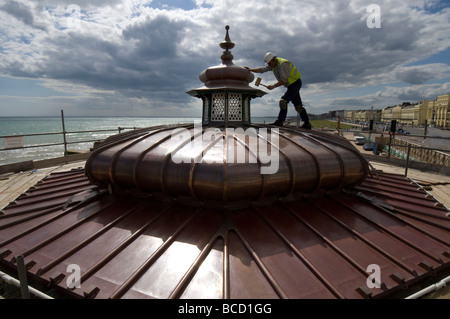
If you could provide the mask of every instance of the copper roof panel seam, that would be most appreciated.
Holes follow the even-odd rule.
[[[439,224],[423,217],[418,217],[423,216],[429,217],[433,219],[437,219],[442,220],[446,222],[450,222],[450,218],[420,211],[415,211],[407,210],[400,208],[398,208],[391,206],[388,209],[382,205],[380,205],[378,200],[375,201],[371,201],[373,205],[377,206],[378,208],[382,208],[387,213],[391,215],[396,218],[403,220],[407,223],[413,227],[416,227],[413,223],[405,221],[404,219],[399,216],[400,215],[406,216],[421,222],[446,230],[450,229],[442,224]],[[443,241],[437,238],[433,234],[433,238],[438,239],[436,240]],[[421,231],[420,227],[417,226],[417,230]],[[432,235],[432,234],[425,232],[428,235]],[[362,197],[366,200],[368,199]],[[418,216],[415,215],[416,213]]]
[[[417,182],[413,180],[410,181],[415,185],[426,194],[426,198],[434,199],[438,204],[440,206],[447,210],[447,212],[450,212],[450,208],[446,207],[446,205],[445,205],[436,198],[433,195],[433,194],[428,191],[421,185]]]
[[[392,206],[401,207],[400,204],[401,203],[411,204],[411,200],[407,200],[411,198],[411,197],[401,195],[397,196],[392,195],[392,192],[384,191],[383,192],[377,191],[367,187],[355,186],[355,189],[365,193],[375,194],[378,198],[382,198]],[[445,210],[435,205],[436,201],[431,201],[427,198],[423,197],[425,198],[413,200],[414,206],[419,206],[426,209],[430,211],[434,211],[437,213],[443,213],[441,215],[445,216]],[[400,203],[397,205],[394,204],[393,201]],[[416,208],[415,211],[422,212]],[[430,204],[434,202],[434,205],[430,205]]]
[[[98,149],[93,152],[98,152],[97,151],[101,152],[103,148],[109,147],[122,143],[123,141],[127,141],[132,140],[141,136],[147,133],[148,133],[149,130],[153,131],[166,130],[171,128],[171,126],[169,125],[158,125],[156,126],[141,128],[126,132],[110,136],[106,139]]]
[[[130,140],[114,154],[111,160],[111,163],[109,171],[109,182],[113,185],[115,185],[115,174],[117,167],[117,162],[119,158],[124,152],[140,142],[153,135],[160,132],[161,131],[157,130],[142,135],[138,137],[133,140]]]
[[[216,144],[220,141],[222,141],[226,138],[222,135],[220,135],[206,145],[206,147],[202,147],[201,153],[196,155],[190,169],[188,184],[189,182],[189,188],[191,196],[197,201],[199,197],[195,188],[195,181],[196,177],[195,173],[198,165],[201,161],[202,156],[207,152]],[[202,137],[205,131],[206,130],[203,130],[202,135]],[[226,145],[225,148],[224,153],[226,149]],[[226,193],[224,195],[226,198]],[[224,156],[226,156],[225,153]]]
[[[105,209],[114,204],[114,201],[111,202],[106,204],[103,208],[93,212],[87,216],[84,217],[80,219],[75,223],[65,228],[54,235],[42,241],[34,246],[23,252],[20,254],[25,257],[33,253],[52,242],[75,229],[86,222],[88,220],[102,212]]]
[[[396,214],[407,217],[414,220],[424,223],[437,228],[440,228],[446,231],[450,232],[450,219],[447,217],[437,216],[429,214],[415,214],[410,212],[403,209],[395,209],[394,215],[395,214]],[[447,222],[448,226],[445,225],[441,222],[443,221]],[[422,217],[424,216],[432,218],[430,219],[426,219],[428,218]],[[431,219],[432,219],[439,220],[437,221],[432,221]],[[409,223],[412,224],[414,223]]]
[[[87,245],[110,229],[122,220],[147,204],[143,201],[138,203],[133,207],[127,210],[119,216],[105,225],[100,229],[93,234],[88,237],[83,239],[80,243],[74,246],[59,256],[49,263],[39,268],[36,275],[41,275],[45,273],[54,266],[75,253]]]
[[[356,187],[361,190],[367,189],[373,192],[381,192],[379,193],[387,192],[391,194],[395,194],[401,196],[408,196],[408,198],[412,198],[426,202],[435,202],[434,199],[426,196],[428,194],[421,192],[417,192],[417,190],[406,189],[404,188],[391,186],[372,184],[371,185],[369,180]]]
[[[28,203],[24,203],[26,204],[13,202],[6,207],[2,210],[3,215],[0,215],[0,220],[19,216],[20,215],[30,214],[35,212],[39,212],[46,209],[52,208],[56,206],[60,206],[64,208],[64,204],[66,204],[68,200],[67,197],[72,198],[66,195],[61,197],[61,201],[53,201],[51,204],[34,206],[35,207],[28,207],[32,204]],[[91,188],[89,188],[82,191],[77,194],[85,192]]]
[[[335,157],[337,160],[340,166],[341,170],[341,176],[340,174],[338,185],[339,183],[338,189],[341,189],[344,185],[346,173],[346,167],[341,157],[335,150],[318,139],[313,138],[309,136],[309,139],[314,140],[316,140],[321,146],[325,148],[332,153],[334,153]]]
[[[288,299],[288,296],[274,277],[270,271],[266,266],[255,250],[253,248],[250,243],[249,243],[238,229],[231,229],[230,232],[234,232],[238,237],[241,242],[244,246],[247,251],[251,256],[255,262],[258,268],[262,273],[276,293],[281,299]]]
[[[79,164],[81,165],[77,168],[73,168],[69,170],[59,171],[52,171],[51,174],[46,177],[47,178],[57,178],[61,176],[71,176],[79,174],[84,172],[83,164]]]
[[[83,172],[82,176],[81,174],[71,178],[70,177],[66,179],[62,180],[58,179],[59,180],[47,180],[43,182],[42,180],[30,188],[30,190],[37,190],[35,189],[44,190],[48,190],[61,187],[72,184],[75,182],[84,182],[87,180],[86,179]]]
[[[349,226],[337,218],[333,216],[328,212],[314,202],[310,201],[306,199],[311,205],[317,208],[320,212],[328,217],[338,224],[342,227],[346,229],[355,236],[362,241],[367,245],[379,253],[399,266],[414,276],[418,276],[417,271],[407,265],[374,243],[372,242],[359,232]]]
[[[168,297],[168,299],[174,299],[179,298],[183,293],[191,281],[201,265],[211,251],[214,246],[219,239],[224,239],[220,236],[213,236],[210,240],[205,246],[202,250],[189,268],[183,276],[182,278]]]
[[[139,179],[138,172],[140,172],[140,166],[144,157],[150,152],[159,146],[170,138],[173,138],[172,134],[166,136],[156,143],[149,147],[143,152],[138,157],[134,166],[132,176],[134,185],[139,189],[142,189],[139,182],[138,177]],[[167,154],[165,159],[164,160],[164,164],[163,168],[161,172],[161,176],[160,183],[163,190],[164,188],[164,184],[163,180],[164,180],[163,176],[165,171],[167,161],[171,154]],[[187,126],[186,128],[191,128],[191,126]]]
[[[191,138],[186,139],[179,145],[170,153],[165,156],[163,168],[161,172],[160,178],[160,182],[161,188],[163,192],[166,192],[167,186],[166,187],[167,177],[167,167],[169,160],[171,160],[173,154],[177,153],[179,151],[190,143],[191,143],[197,138],[203,134],[204,130],[202,130],[199,132],[195,132],[195,129],[192,135],[191,133]],[[189,183],[189,189],[192,190],[192,183],[193,183],[191,174],[193,173],[192,170],[192,166],[190,170],[188,185]],[[193,125],[189,126],[189,130],[193,128]]]
[[[375,198],[375,201],[378,206],[383,206],[383,203],[386,209],[392,210],[403,209],[408,211],[412,213],[416,213],[420,215],[433,217],[434,218],[438,218],[447,221],[448,217],[446,216],[446,212],[439,207],[425,206],[427,205],[422,206],[416,203],[412,204],[407,201],[396,200],[396,198],[379,197],[381,198]]]
[[[383,188],[402,190],[413,193],[426,194],[420,187],[414,185],[410,182],[406,184],[404,183],[400,183],[396,181],[388,180],[390,181],[384,180],[381,182],[371,178],[367,178],[362,184],[366,186],[373,186],[373,188],[376,188],[385,189]],[[420,196],[418,195],[416,194],[416,196]],[[373,185],[370,184],[373,183]]]
[[[391,203],[392,205],[390,209],[397,211],[395,212],[400,212],[404,215],[409,214],[407,215],[415,216],[415,214],[426,217],[430,217],[432,219],[437,219],[441,221],[449,222],[449,216],[445,216],[445,210],[441,216],[441,214],[437,214],[433,213],[436,211],[427,211],[412,209],[408,209],[399,205],[395,205],[395,203]]]
[[[228,236],[224,236],[223,239],[224,240],[223,245],[223,259],[222,263],[223,267],[223,283],[222,292],[223,290],[222,298],[225,299],[230,299],[230,268],[229,253]]]
[[[142,160],[146,155],[157,147],[161,145],[172,137],[172,133],[167,130],[157,130],[144,135],[134,141],[131,142],[115,153],[110,164],[110,182],[113,184],[120,184],[116,182],[117,174],[122,175],[126,175],[130,177],[134,187],[139,187],[137,183],[137,176],[139,173],[138,169]],[[118,166],[121,166],[119,160],[126,161],[131,154],[132,161],[125,166],[133,167],[130,172],[129,172]],[[142,150],[133,150],[133,146],[139,146],[139,142],[150,142],[151,145]],[[121,155],[124,155],[122,160]]]
[[[42,196],[38,194],[37,195],[31,194],[27,195],[16,200],[17,204],[18,205],[22,206],[22,207],[30,205],[34,205],[51,200],[53,200],[63,198],[74,195],[86,189],[86,186],[79,186],[81,187],[74,186],[74,187],[67,190],[60,191],[56,192],[51,192],[47,194],[43,194]],[[50,196],[45,196],[48,195]]]
[[[339,154],[331,147],[325,143],[320,139],[320,134],[317,138],[305,133],[302,136],[314,143],[319,145],[326,149],[331,153],[335,155],[334,157],[340,165],[341,169],[340,182],[338,188],[339,190],[344,186],[345,178],[346,167],[343,160]],[[350,144],[342,141],[338,139],[334,140],[324,139],[329,143],[333,143],[333,144],[343,148],[353,154],[357,158],[358,158],[362,165],[361,166],[363,169],[363,176],[366,177],[369,171],[368,164],[366,160],[360,156],[359,152]],[[296,132],[292,129],[288,129],[286,130]],[[294,144],[296,142],[293,140]]]
[[[159,181],[162,192],[166,192],[166,180],[167,166],[169,161],[172,157],[172,153],[173,154],[177,152],[184,147],[189,143],[191,143],[195,136],[193,137],[184,141],[169,153],[165,155],[165,157],[163,161],[163,168],[161,169],[161,173],[159,179]],[[135,172],[133,177],[136,184],[140,189],[142,189],[141,184],[141,182],[139,181],[137,172],[139,172],[139,168],[142,162],[143,157],[142,159],[141,157],[141,161],[138,162],[135,167]],[[184,127],[189,130],[192,129],[193,125],[189,125],[189,126]]]
[[[358,271],[365,276],[367,276],[366,268],[364,268],[356,261],[344,251],[341,249],[319,231],[316,229],[296,212],[291,209],[286,203],[281,203],[282,206],[289,211],[292,215],[320,238],[335,251],[343,258],[348,262]],[[380,283],[383,290],[387,289],[386,283]]]
[[[96,149],[92,153],[89,159],[86,161],[84,170],[86,175],[91,181],[93,180],[90,176],[92,160],[98,155],[102,153],[103,151],[108,149],[113,146],[119,145],[131,140],[141,137],[143,135],[149,134],[147,128],[138,130],[112,136],[108,138]],[[157,132],[162,130],[160,127],[155,127],[151,130]],[[168,130],[167,126],[165,129]]]
[[[59,191],[60,189],[65,190],[72,188],[74,185],[78,186],[82,186],[87,187],[91,182],[84,177],[82,177],[73,179],[73,180],[62,183],[56,183],[38,184],[38,183],[31,187],[18,197],[30,195],[35,194],[46,194],[50,193],[55,192],[55,190]]]
[[[338,203],[342,205],[362,217],[362,218],[375,225],[383,231],[393,237],[407,245],[417,251],[431,259],[434,260],[440,264],[444,263],[441,258],[433,255],[428,252],[420,247],[399,235],[398,235],[379,223],[372,220],[353,208],[344,204],[341,199],[335,197]],[[394,214],[389,214],[389,211],[384,208],[379,206],[375,204],[371,204],[373,205],[382,211],[387,213],[391,216],[407,226],[410,226],[405,222]]]
[[[52,172],[48,175],[46,176],[37,183],[40,185],[44,185],[48,183],[66,183],[71,180],[78,177],[82,177],[84,174],[84,168],[80,168],[75,170],[62,172]]]
[[[88,181],[84,176],[77,180],[73,180],[69,182],[67,182],[63,184],[54,184],[48,185],[48,187],[39,186],[30,188],[30,189],[25,193],[30,195],[33,194],[47,194],[52,192],[56,189],[59,191],[63,190],[63,191],[71,188],[75,183],[79,186],[83,186],[91,184],[90,183],[89,179]]]
[[[296,174],[291,162],[289,159],[289,156],[287,156],[286,152],[282,151],[279,146],[274,145],[273,143],[263,136],[259,134],[258,133],[258,137],[275,146],[277,149],[279,153],[284,159],[284,161],[289,170],[289,173],[290,185],[288,193],[290,193],[294,192],[295,188],[295,186]],[[263,197],[265,193],[265,189],[267,186],[267,177],[264,175],[262,175],[262,190],[260,194],[260,198],[264,198]],[[284,135],[280,135],[278,131],[278,138],[281,137],[279,136],[284,137]],[[319,168],[318,169],[320,172]]]
[[[278,147],[277,148],[277,149],[280,155],[284,158],[284,161],[289,169],[290,185],[288,194],[294,191],[295,187],[295,183],[296,175],[291,162],[286,154]],[[265,189],[266,185],[267,187],[267,178],[262,173],[262,188],[260,194],[260,198],[264,197]],[[273,145],[272,143],[268,141],[268,139],[263,137],[262,135],[258,134],[258,137]],[[253,125],[250,127],[254,127],[259,129],[259,127]],[[278,136],[282,136],[283,138],[283,135],[278,134]],[[258,163],[260,162],[258,157]]]
[[[371,186],[374,188],[378,188],[382,189],[387,188],[395,190],[403,190],[407,191],[411,193],[415,193],[415,196],[419,197],[423,194],[426,195],[426,193],[421,187],[420,190],[419,194],[418,192],[418,187],[414,187],[414,186],[410,184],[406,185],[399,184],[398,182],[394,182],[392,181],[390,182],[385,180],[381,182],[375,179],[371,178],[366,178],[361,185],[367,186]]]
[[[74,196],[69,197],[70,194],[65,194],[56,198],[48,203],[44,205],[33,205],[33,203],[12,203],[6,207],[2,212],[5,213],[0,216],[0,220],[6,218],[10,216],[16,216],[19,214],[29,214],[43,210],[50,209],[55,207],[59,207],[63,210],[69,206],[68,204],[74,204],[68,201]],[[82,191],[78,190],[74,195],[80,194],[87,191],[93,191],[97,187],[93,187],[82,190]],[[89,198],[84,199],[89,201]],[[94,194],[98,194],[96,191]],[[39,201],[40,203],[45,201]]]
[[[138,238],[140,237],[145,230],[173,206],[171,206],[164,208],[154,216],[138,229],[134,232],[126,239],[109,252],[87,270],[83,272],[80,278],[80,282],[84,282],[101,268],[113,259],[117,255],[127,247]]]
[[[222,287],[222,299],[230,299],[230,276],[229,245],[229,237],[228,235],[231,230],[235,228],[235,226],[231,219],[227,217],[216,231],[213,237],[221,238],[223,241],[222,275],[223,276]]]
[[[318,173],[315,175],[320,177],[316,180],[315,191],[319,191],[321,184],[322,177],[321,179],[322,174],[321,172],[322,170],[318,160],[314,153],[299,143],[290,138],[283,134],[284,135],[279,135],[283,138],[287,140],[310,155],[314,163]],[[288,166],[291,170],[293,172],[291,176],[292,178],[292,186],[291,191],[292,193],[295,188],[295,180],[294,178],[296,177],[293,167],[292,169],[292,164],[288,164],[290,165]],[[285,154],[284,157],[285,157],[287,162],[290,163],[289,159]],[[280,153],[283,154],[285,153]]]
[[[33,191],[37,190],[44,191],[48,191],[54,189],[61,188],[59,187],[69,186],[76,182],[83,183],[88,182],[89,181],[85,178],[84,174],[76,177],[66,179],[62,181],[60,180],[49,180],[45,182],[39,182],[37,183],[33,186],[29,188],[29,191]]]
[[[353,188],[365,194],[375,195],[372,197],[379,201],[383,201],[387,204],[390,204],[390,206],[401,207],[403,203],[408,204],[412,204],[416,207],[422,208],[422,211],[426,210],[428,211],[437,213],[438,216],[444,216],[443,214],[439,214],[442,210],[436,205],[436,201],[432,198],[419,197],[415,196],[408,196],[408,194],[394,192],[389,190],[385,190],[381,191],[367,187],[356,186]]]
[[[75,210],[79,209],[81,205],[82,205],[86,204],[82,202],[68,209],[63,211],[57,215],[51,218],[50,218],[39,224],[31,227],[6,240],[2,242],[0,242],[0,247],[1,247],[14,241],[39,229],[52,222],[57,220],[65,215],[69,214],[70,213]]]
[[[228,181],[228,163],[230,160],[228,157],[228,152],[224,152],[223,157],[223,182],[222,197],[223,201],[227,202]],[[224,140],[225,145],[227,148],[229,141],[229,136],[226,134],[225,133]]]
[[[179,234],[193,219],[195,217],[199,214],[202,209],[203,208],[199,208],[190,216],[176,229],[174,233],[170,235],[158,249],[130,276],[111,294],[110,299],[117,299],[124,295],[139,279],[148,269],[170,246],[174,242],[176,238]]]
[[[340,174],[338,185],[339,183],[338,189],[342,188],[344,184],[345,180],[344,180],[346,173],[346,168],[342,159],[336,151],[331,147],[319,139],[312,137],[308,134],[304,134],[305,138],[315,142],[326,149],[331,153],[333,153],[338,162],[341,169],[341,176]],[[356,153],[351,148],[345,147],[344,147],[345,148],[354,152],[352,153]],[[341,143],[335,143],[333,144],[337,144],[340,146],[345,146]],[[366,175],[368,174],[363,174]]]
[[[24,207],[23,206],[16,203],[11,202],[5,209],[1,211],[2,213],[0,216],[0,220],[18,216],[21,215],[30,214],[41,211],[41,210],[46,209],[50,209],[55,207],[59,207],[63,205],[63,201],[62,199],[59,203],[54,203],[49,205],[34,207],[32,207],[24,210],[20,210]]]
[[[399,215],[405,216],[438,228],[445,230],[450,231],[450,228],[445,226],[441,224],[436,223],[426,219],[415,216],[401,209],[395,209],[395,207],[393,211],[385,210],[386,213],[400,220],[409,226],[422,233],[440,242],[445,245],[450,247],[450,243],[445,241],[431,233],[427,231],[413,223],[406,220]],[[450,222],[447,218],[431,215],[426,215],[434,218],[440,218]],[[379,208],[384,209],[383,206]]]
[[[375,202],[371,202],[374,206],[381,210],[388,215],[411,227],[420,232],[422,232],[426,235],[428,235],[428,233],[420,228],[398,216],[395,212],[400,212],[400,210],[393,207],[392,206],[393,211],[391,211],[380,205],[379,205]],[[348,207],[348,208],[357,213],[364,218],[368,220],[370,220],[369,219],[360,213],[350,207]],[[341,202],[340,203],[342,205],[346,205]],[[429,216],[435,217],[437,217],[433,215]],[[337,198],[336,199],[339,201]]]
[[[316,137],[312,137],[308,134],[306,133],[303,135],[310,139],[315,140],[323,139],[325,141],[330,141],[336,145],[338,145],[346,149],[354,154],[360,159],[362,166],[364,170],[364,176],[367,176],[369,171],[368,168],[367,161],[364,159],[353,145],[347,141],[332,135],[333,134],[324,133],[319,131],[315,131]],[[287,130],[295,132],[295,130],[294,129],[286,128]],[[326,145],[325,143],[321,142],[322,145]]]
[[[50,197],[47,201],[43,200],[32,202],[15,202],[10,206],[9,206],[8,210],[16,210],[20,209],[23,212],[31,212],[49,208],[60,205],[64,205],[66,203],[67,199],[71,195],[73,195],[77,193],[71,193],[67,194],[64,194],[60,196],[54,196]],[[7,210],[4,211],[7,212]]]
[[[436,228],[439,228],[448,232],[450,232],[450,227],[447,227],[437,223],[415,216],[411,215],[404,211],[396,210],[396,214],[397,213],[408,218],[427,224]],[[399,216],[397,216],[411,227],[421,232],[439,242],[450,247],[450,243],[444,240],[438,236],[420,227],[414,223],[407,220]]]
[[[50,208],[44,210],[35,214],[30,215],[30,213],[29,212],[25,213],[19,212],[15,214],[12,216],[10,216],[14,214],[6,215],[4,216],[7,217],[15,217],[20,216],[26,214],[26,216],[20,219],[15,220],[5,224],[0,225],[0,230],[6,228],[12,227],[14,226],[25,222],[51,213],[61,209],[60,205],[57,205],[57,206]]]
[[[260,158],[256,152],[251,148],[247,145],[245,141],[240,140],[235,134],[234,136],[235,140],[245,147],[248,153],[253,155],[256,159],[259,166],[260,168],[262,165]],[[267,181],[265,174],[260,174],[261,178],[261,184],[259,192],[258,198],[262,198],[264,196],[266,187]],[[257,134],[257,138],[264,139],[264,137],[259,134]],[[270,143],[267,139],[266,142]],[[279,149],[277,151],[281,152]]]
[[[336,287],[334,287],[332,283],[328,280],[326,278],[320,271],[320,270],[313,265],[304,254],[300,252],[290,240],[278,229],[271,224],[260,212],[258,207],[252,206],[257,215],[261,218],[272,231],[279,236],[279,237],[300,260],[318,279],[333,295],[339,299],[346,299],[344,295],[342,295]]]

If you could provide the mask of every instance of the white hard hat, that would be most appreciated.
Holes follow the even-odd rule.
[[[267,63],[268,63],[275,57],[277,56],[273,53],[271,52],[270,52],[266,53],[266,54],[264,58],[264,62]]]

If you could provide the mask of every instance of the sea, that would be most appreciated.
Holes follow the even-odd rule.
[[[201,123],[201,118],[179,117],[69,117],[0,117],[0,165],[4,165],[32,160],[33,161],[64,156],[64,136],[61,132],[66,131],[67,150],[71,152],[82,152],[89,151],[96,141],[102,141],[112,135],[135,129],[170,124]],[[271,123],[275,121],[276,117],[256,117],[251,119],[253,123]]]

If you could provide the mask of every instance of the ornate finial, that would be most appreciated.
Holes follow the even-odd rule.
[[[228,30],[231,28],[228,25],[225,27],[226,31],[225,41],[224,41],[221,43],[220,44],[221,48],[226,49],[224,50],[228,51],[233,48],[235,44],[233,42],[232,43],[230,39]]]
[[[221,57],[221,58],[224,62],[227,61],[229,62],[230,61],[234,58],[230,51],[228,50],[233,48],[235,44],[230,40],[228,29],[229,31],[230,27],[228,25],[224,28],[226,29],[226,34],[225,39],[224,41],[220,43],[220,47],[226,50]]]

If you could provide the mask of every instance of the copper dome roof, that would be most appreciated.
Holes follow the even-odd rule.
[[[87,177],[96,184],[111,185],[117,189],[169,195],[180,198],[189,197],[195,200],[223,203],[235,202],[248,203],[269,198],[288,197],[294,198],[306,194],[319,194],[329,191],[334,191],[360,183],[368,174],[367,162],[348,141],[339,137],[324,133],[299,129],[281,128],[272,134],[271,138],[278,140],[278,147],[272,145],[271,154],[278,154],[270,162],[258,152],[253,152],[252,143],[262,143],[260,133],[271,126],[253,125],[240,130],[234,128],[231,135],[223,128],[215,128],[215,135],[209,140],[205,139],[207,128],[196,131],[195,124],[186,126],[174,126],[154,127],[119,135],[109,139],[89,157],[85,167]],[[236,157],[242,149],[245,161],[239,163]],[[273,173],[262,174],[263,168],[277,170]],[[196,134],[198,141],[191,140]],[[228,156],[234,155],[234,160]]]

